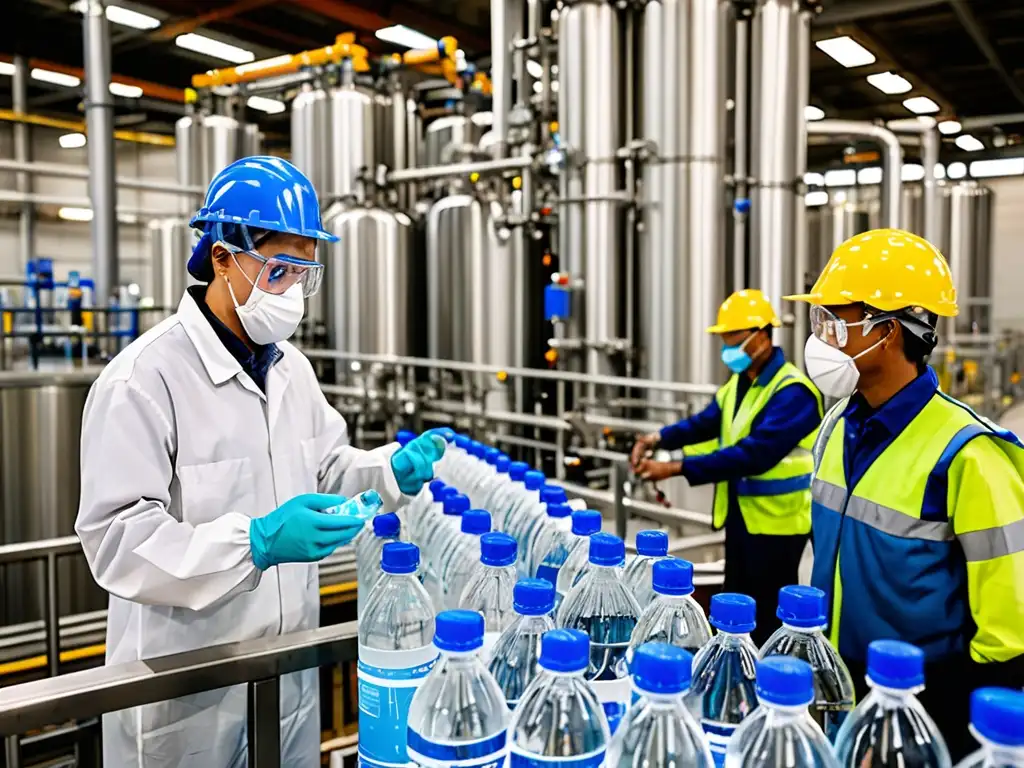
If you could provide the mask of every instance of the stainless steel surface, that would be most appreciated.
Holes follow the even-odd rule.
[[[260,153],[261,141],[258,126],[241,124],[234,118],[222,115],[205,115],[197,113],[180,118],[175,124],[176,151],[179,186],[187,188],[199,188],[197,198],[183,198],[179,212],[190,217],[196,210],[209,183],[218,172],[232,162],[243,157]]]
[[[87,146],[89,169],[88,187],[93,213],[91,224],[92,266],[95,304],[106,307],[119,283],[119,271],[117,225],[117,192],[115,183],[114,128],[114,100],[108,89],[111,71],[111,52],[108,23],[103,0],[87,0],[82,11],[85,67],[85,115],[90,140]]]
[[[197,282],[188,274],[186,266],[194,239],[187,220],[175,218],[152,219],[146,226],[151,258],[152,296],[157,307],[176,308],[187,286]]]
[[[958,317],[947,322],[947,334],[951,331],[961,334],[992,333],[991,297],[992,293],[991,253],[992,225],[992,190],[973,181],[964,181],[954,185],[951,192],[950,243],[947,256],[957,291],[958,302],[961,308]]]
[[[364,186],[359,180],[359,176],[366,169],[372,171],[383,148],[378,141],[379,132],[383,130],[381,105],[377,101],[378,94],[355,84],[348,84],[332,89],[329,94],[330,106],[330,137],[332,146],[329,152],[331,194],[341,199],[362,201],[366,199]]]
[[[517,156],[493,160],[425,166],[393,171],[387,174],[387,181],[393,184],[469,176],[475,173],[482,175],[507,171],[519,171],[532,165],[532,157]],[[437,132],[431,133],[428,126],[428,145],[431,138],[436,136]],[[440,121],[435,121],[430,127],[435,125]]]
[[[521,5],[514,0],[490,0],[491,60],[490,76],[493,84],[492,97],[492,123],[491,130],[494,142],[492,150],[494,157],[499,158],[507,154],[508,117],[511,106],[512,86],[511,31],[518,28],[517,20],[513,19],[510,6],[515,6],[522,10]]]
[[[751,20],[747,17],[738,17],[735,24],[734,92],[733,129],[734,142],[733,159],[734,200],[749,199],[749,164],[748,160],[750,135],[750,99],[749,76],[751,45]],[[746,266],[749,213],[742,213],[734,207],[733,217],[732,292],[747,288]]]
[[[27,201],[22,204],[19,216],[19,256],[20,262],[17,266],[23,271],[28,261],[34,258],[35,248],[35,233],[34,206]],[[12,107],[15,112],[28,113],[27,87],[29,78],[29,61],[24,55],[14,55],[13,60],[14,70],[12,80]],[[31,160],[31,128],[28,123],[16,122],[13,127],[14,151],[15,160],[25,163]],[[29,195],[32,191],[32,179],[27,173],[19,172],[16,177],[15,187],[18,192]]]
[[[417,166],[421,168],[441,165],[445,160],[446,151],[449,146],[463,146],[477,143],[483,132],[466,115],[456,114],[438,117],[427,125]],[[424,177],[415,176],[411,178],[404,177],[400,174],[396,180],[391,174],[388,179],[393,183],[404,181],[419,181],[434,178],[443,178],[442,176]]]
[[[940,197],[936,175],[936,166],[939,160],[940,136],[934,119],[907,118],[909,119],[888,121],[887,127],[897,133],[908,133],[920,136],[921,146],[921,161],[924,168],[923,189],[923,218],[920,228],[912,230],[937,246],[941,237],[941,220],[939,211]],[[906,220],[906,212],[902,211],[902,218]]]
[[[331,104],[326,91],[308,82],[291,102],[291,160],[310,180],[321,199],[329,191],[334,189],[332,177],[332,152],[334,141],[332,133]]]
[[[280,708],[280,680],[277,676],[267,679],[250,681],[247,693],[247,730],[248,766],[267,768],[279,768],[281,761],[281,730],[278,724]]]
[[[796,84],[797,91],[796,106],[798,113],[796,125],[798,130],[794,174],[796,180],[795,213],[794,279],[790,286],[793,290],[800,291],[806,275],[809,258],[808,252],[807,213],[803,176],[807,168],[807,133],[804,115],[805,105],[810,103],[811,11],[809,5],[805,3],[801,7],[796,29],[797,61]],[[792,317],[793,327],[793,341],[790,351],[791,358],[798,367],[803,368],[805,340],[809,334],[809,314],[802,309],[794,311],[793,305],[783,301],[784,306],[777,308],[785,325]]]
[[[712,514],[663,506],[639,500],[624,498],[622,502],[627,510],[634,512],[636,516],[668,524],[679,525],[693,523],[711,527]],[[611,508],[614,504],[614,495],[611,491],[594,489],[571,482],[549,478],[548,482],[564,488],[567,494],[576,496]]]

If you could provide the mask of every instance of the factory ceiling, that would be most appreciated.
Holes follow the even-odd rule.
[[[920,109],[937,108],[936,119],[955,121],[981,141],[986,152],[1024,153],[1024,4],[1018,0],[823,0],[823,11],[813,20],[811,61],[811,104],[830,118],[891,120],[915,116],[905,101]],[[454,34],[469,60],[482,60],[489,46],[489,0],[143,0],[116,0],[116,5],[154,17],[160,25],[146,30],[111,23],[114,80],[143,88],[143,97],[117,96],[119,123],[133,129],[169,133],[177,115],[184,111],[179,97],[195,73],[230,63],[175,44],[181,35],[199,34],[250,52],[256,60],[329,44],[339,32],[354,31],[360,42],[376,53],[404,50],[374,37],[379,28],[401,23],[432,37]],[[12,54],[29,56],[33,66],[79,76],[83,60],[81,23],[71,0],[19,0],[6,6],[0,61],[9,61]],[[81,116],[81,88],[32,79],[29,90],[30,113],[67,119]],[[856,66],[844,66],[824,51],[835,38],[848,38],[866,50]],[[249,118],[282,137],[288,132],[287,114],[268,114],[250,109]],[[0,107],[11,107],[11,78],[0,73]],[[812,147],[811,162],[826,162],[837,154],[834,147]],[[951,132],[942,150],[947,159],[962,153]]]

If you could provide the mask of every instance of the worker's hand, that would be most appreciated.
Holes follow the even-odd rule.
[[[421,487],[434,478],[434,464],[443,457],[447,443],[439,430],[428,430],[391,455],[391,466],[400,490],[407,495],[413,496],[420,492]]]
[[[349,543],[363,527],[365,519],[349,516],[324,513],[329,509],[344,503],[347,498],[331,494],[304,494],[291,499],[264,517],[252,519],[250,527],[250,545],[254,563],[261,570],[283,563],[301,563],[316,562],[330,555],[339,547]]]
[[[636,469],[636,473],[642,480],[656,482],[681,474],[682,468],[682,461],[666,462],[658,462],[648,459],[644,459]]]
[[[656,432],[643,435],[638,435],[634,444],[631,454],[631,465],[635,471],[646,458],[648,453],[652,452],[657,446],[660,441],[660,434]]]

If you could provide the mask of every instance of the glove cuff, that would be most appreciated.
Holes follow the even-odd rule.
[[[258,570],[264,571],[273,565],[269,559],[266,547],[266,542],[262,526],[262,519],[257,518],[251,520],[249,532],[250,544],[250,548],[253,561]]]

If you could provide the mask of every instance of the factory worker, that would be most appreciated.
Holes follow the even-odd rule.
[[[939,391],[936,374],[925,362],[937,342],[936,318],[957,316],[957,297],[947,264],[937,249],[920,237],[900,230],[880,229],[855,236],[838,247],[809,293],[786,298],[809,303],[812,334],[805,346],[807,372],[825,395],[842,399],[828,412],[814,448],[813,514],[814,584],[830,595],[829,636],[852,671],[861,696],[868,644],[875,639],[891,638],[913,643],[926,653],[925,689],[920,699],[941,729],[955,758],[972,748],[967,729],[969,690],[986,685],[1024,687],[1024,448],[1016,436],[975,415],[968,407]]]
[[[806,546],[810,525],[811,446],[823,412],[819,393],[802,372],[786,361],[782,350],[772,345],[772,329],[781,324],[771,305],[760,290],[742,290],[731,295],[719,308],[717,323],[706,330],[722,338],[721,362],[733,373],[708,407],[696,415],[638,439],[631,456],[635,472],[642,478],[654,481],[682,474],[692,486],[715,482],[713,526],[726,531],[725,591],[746,593],[754,598],[758,607],[755,639],[760,643],[780,624],[775,616],[778,589],[797,582],[798,565]],[[655,449],[674,450],[705,443],[693,453],[685,451],[683,461],[658,463],[647,456]]]
[[[400,449],[394,444],[367,452],[350,447],[345,419],[325,400],[309,361],[287,341],[303,317],[304,301],[320,284],[323,266],[317,259],[318,245],[338,239],[322,228],[316,193],[307,178],[288,162],[272,157],[249,157],[227,166],[211,182],[205,203],[190,223],[202,233],[188,263],[189,273],[205,284],[188,288],[175,314],[135,341],[111,361],[90,391],[83,418],[81,499],[76,528],[95,580],[110,593],[106,659],[110,665],[317,627],[320,609],[317,561],[350,541],[361,526],[323,511],[364,489],[376,488],[389,508],[401,504],[431,478],[444,444],[428,433]],[[225,768],[246,765],[246,686],[235,686],[104,716],[104,766]],[[282,765],[298,768],[320,766],[320,723],[317,669],[280,680]]]

